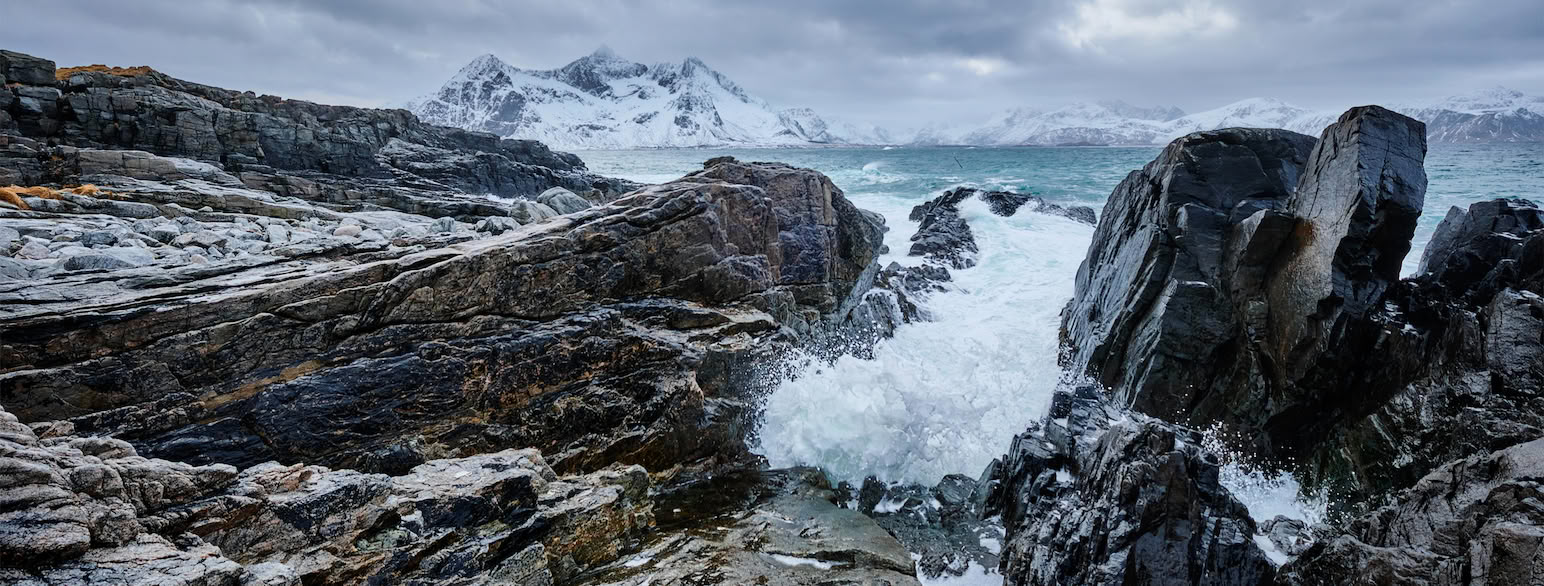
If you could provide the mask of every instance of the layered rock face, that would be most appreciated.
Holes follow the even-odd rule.
[[[537,141],[504,140],[492,135],[424,124],[406,110],[380,110],[324,105],[221,89],[180,80],[146,69],[105,71],[94,68],[56,69],[51,61],[7,51],[3,57],[13,85],[0,92],[0,133],[10,131],[48,146],[141,151],[220,164],[251,187],[285,184],[300,195],[337,204],[370,204],[417,214],[468,217],[446,192],[531,198],[556,186],[602,201],[633,188],[631,184],[589,174],[575,155],[553,152]],[[0,183],[28,185],[64,181],[53,153],[14,146],[0,150]]]
[[[672,479],[747,464],[745,443],[758,393],[777,380],[767,369],[793,347],[831,336],[865,307],[885,229],[881,217],[855,208],[823,174],[782,165],[718,159],[679,181],[616,195],[627,184],[588,175],[576,158],[531,144],[423,125],[406,113],[331,107],[251,96],[174,80],[145,69],[55,71],[48,61],[0,52],[8,80],[0,125],[0,184],[0,232],[0,424],[6,421],[0,478],[0,576],[25,583],[140,582],[200,584],[589,583],[656,538],[646,465]],[[755,575],[777,576],[777,555],[844,556],[858,576],[914,584],[906,551],[866,516],[842,513],[818,485],[800,481],[746,526],[747,535],[765,535],[764,519],[812,511],[835,518],[831,546],[792,525],[773,550],[712,543]],[[683,583],[708,570],[695,547],[674,554]],[[873,558],[846,543],[850,535],[889,553]],[[788,584],[823,580],[812,571]]]
[[[5,404],[24,420],[70,418],[82,432],[125,438],[150,455],[198,463],[224,462],[244,467],[271,459],[317,463],[376,471],[402,471],[428,458],[520,446],[539,446],[561,470],[593,469],[617,461],[666,466],[736,445],[732,430],[746,403],[746,365],[818,330],[851,304],[863,275],[872,276],[881,226],[855,208],[821,174],[779,165],[724,162],[674,183],[648,188],[605,207],[592,208],[497,237],[441,247],[380,245],[374,252],[340,258],[254,257],[187,270],[62,271],[40,281],[18,281],[4,289],[4,362],[22,367],[3,374]]]

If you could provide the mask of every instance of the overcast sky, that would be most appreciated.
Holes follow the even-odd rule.
[[[1195,112],[1247,97],[1269,96],[1314,109],[1436,97],[1499,85],[1544,95],[1544,0],[948,0],[146,0],[4,0],[5,39],[0,46],[53,59],[61,64],[148,65],[177,77],[213,85],[331,103],[389,107],[434,90],[470,59],[489,52],[520,68],[555,68],[604,44],[634,61],[651,63],[697,56],[776,107],[810,106],[825,114],[901,127],[925,123],[978,121],[1009,106],[1054,106],[1080,100],[1121,99],[1137,105],[1173,105]]]

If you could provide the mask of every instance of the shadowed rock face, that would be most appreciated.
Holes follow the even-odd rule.
[[[1388,291],[1395,283],[1424,199],[1424,132],[1419,122],[1376,106],[1351,109],[1317,141],[1290,132],[1238,129],[1194,134],[1175,141],[1155,161],[1123,182],[1109,200],[1062,323],[1067,365],[1090,374],[1113,390],[1118,400],[1142,412],[1201,426],[1219,421],[1262,454],[1279,457],[1310,452],[1338,425],[1371,411],[1419,373],[1419,355],[1397,355],[1387,362],[1368,363],[1360,358],[1384,345]]]
[[[1344,337],[1348,322],[1364,320],[1379,307],[1390,284],[1396,282],[1424,203],[1426,180],[1423,164],[1426,149],[1424,125],[1418,121],[1376,106],[1352,109],[1326,129],[1284,211],[1299,220],[1273,271],[1266,289],[1270,311],[1269,352],[1277,374],[1276,386],[1285,387],[1314,367],[1312,363]]]
[[[1047,417],[1013,439],[1009,452],[988,471],[987,514],[1000,514],[1007,532],[1001,567],[1006,584],[1087,584],[1220,585],[1268,583],[1276,569],[1253,539],[1257,529],[1246,508],[1218,483],[1219,466],[1215,455],[1203,451],[1197,433],[1113,406],[1096,387],[1057,392]]]
[[[1251,321],[1263,274],[1293,225],[1280,211],[1290,197],[1315,142],[1309,137],[1281,130],[1230,129],[1189,135],[1170,144],[1155,160],[1123,180],[1106,203],[1086,259],[1078,270],[1074,298],[1063,312],[1062,329],[1066,366],[1089,373],[1114,392],[1118,402],[1147,413],[1188,422],[1192,411],[1217,401],[1212,395],[1228,393],[1237,352],[1261,333]]]
[[[468,454],[514,446],[539,446],[561,470],[595,469],[619,461],[667,467],[681,460],[737,451],[751,365],[822,329],[855,293],[864,273],[872,274],[881,227],[856,209],[819,173],[780,165],[727,163],[615,202],[488,239],[437,248],[397,248],[320,263],[307,258],[256,260],[167,273],[71,273],[6,289],[0,313],[5,364],[22,366],[4,374],[0,400],[24,420],[70,418],[82,432],[115,434],[153,455],[199,463],[222,462],[245,466],[271,459],[400,472],[438,454]]]

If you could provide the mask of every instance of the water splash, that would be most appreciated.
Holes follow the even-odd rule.
[[[1203,434],[1202,448],[1220,456],[1222,464],[1219,476],[1219,482],[1247,507],[1252,518],[1262,521],[1281,516],[1302,521],[1310,525],[1327,521],[1330,497],[1325,493],[1307,494],[1296,478],[1288,471],[1275,469],[1255,463],[1245,454],[1229,447],[1229,440],[1220,425],[1215,425]]]
[[[1004,218],[991,214],[985,203],[969,199],[960,210],[971,225],[981,249],[976,268],[954,271],[953,287],[922,302],[937,321],[907,325],[875,347],[873,360],[844,357],[831,364],[815,364],[792,381],[785,382],[767,398],[759,449],[775,467],[809,463],[822,466],[835,478],[853,480],[872,474],[884,479],[932,484],[951,472],[975,475],[1004,450],[1009,439],[1043,414],[1060,372],[1055,360],[1060,309],[1072,294],[1072,279],[1093,229],[1063,218],[1030,213]],[[904,250],[905,239],[914,229],[898,201],[863,201],[858,204],[884,213],[893,228],[887,236],[893,252]],[[893,254],[880,262],[916,263],[917,259]]]

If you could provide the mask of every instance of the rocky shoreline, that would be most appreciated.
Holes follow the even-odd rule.
[[[722,157],[673,182],[646,187],[591,174],[577,157],[535,143],[428,125],[404,111],[333,107],[202,86],[145,69],[59,68],[43,59],[0,50],[0,516],[0,581],[21,584],[907,584],[994,567],[1008,584],[1505,584],[1538,582],[1544,531],[1538,470],[1544,465],[1544,216],[1531,202],[1495,200],[1448,212],[1411,279],[1398,274],[1425,197],[1423,126],[1377,106],[1350,110],[1318,139],[1285,131],[1230,129],[1187,135],[1116,187],[1104,209],[1061,208],[1031,195],[955,188],[913,209],[912,264],[882,266],[884,218],[855,207],[829,178],[808,169]],[[998,214],[1046,213],[1097,226],[1061,328],[1067,377],[1045,418],[1022,433],[978,479],[954,474],[935,486],[833,483],[818,469],[769,470],[749,449],[759,402],[796,364],[865,350],[906,323],[930,319],[923,300],[972,263],[978,246],[958,206],[974,197]],[[1258,519],[1218,480],[1223,458],[1243,457],[1294,472],[1310,490],[1332,494],[1335,516],[1318,527],[1287,518]],[[1214,452],[1198,430],[1220,431],[1231,449]]]

